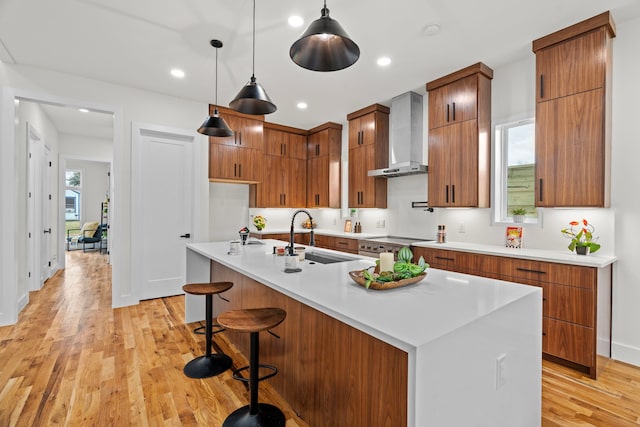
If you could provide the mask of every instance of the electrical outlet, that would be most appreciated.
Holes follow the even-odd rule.
[[[460,233],[464,233],[466,232],[466,228],[464,223],[459,223],[458,228],[458,232]]]
[[[332,224],[335,225],[337,224],[337,221],[335,217],[334,216]]]
[[[379,228],[385,228],[386,224],[385,226],[385,220],[383,219],[381,219],[380,224],[381,222],[381,227]]]
[[[502,354],[496,358],[496,391],[502,387],[506,384],[506,354]]]

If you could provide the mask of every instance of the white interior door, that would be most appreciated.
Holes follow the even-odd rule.
[[[41,198],[41,208],[40,212],[42,228],[41,232],[40,259],[40,274],[40,286],[51,276],[52,267],[51,264],[52,226],[52,203],[53,203],[51,191],[52,167],[52,163],[50,159],[50,150],[45,144],[42,148],[41,188],[40,196]]]
[[[193,214],[193,135],[183,135],[166,132],[148,131],[141,129],[137,141],[137,160],[133,164],[138,166],[135,172],[134,198],[140,214],[134,222],[133,245],[139,248],[139,252],[135,251],[133,256],[139,256],[140,262],[133,261],[134,270],[133,279],[140,278],[140,300],[180,294],[186,279],[186,243],[191,241]]]

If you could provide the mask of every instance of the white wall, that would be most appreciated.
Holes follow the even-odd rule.
[[[81,214],[80,218],[81,224],[90,221],[100,221],[101,217],[101,203],[105,201],[109,188],[109,179],[108,175],[110,163],[81,160],[74,160],[70,159],[65,162],[65,169],[79,170],[82,172],[81,191]]]
[[[107,139],[83,136],[65,133],[60,133],[60,140],[59,149],[60,155],[71,157],[78,159],[97,161],[109,163],[113,161],[113,139]]]

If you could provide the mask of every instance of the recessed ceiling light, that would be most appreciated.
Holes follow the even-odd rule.
[[[78,111],[82,113],[88,113],[89,111],[88,109],[84,108],[79,108]]]
[[[306,109],[307,107],[307,103],[303,102],[298,102],[297,107],[300,109]]]
[[[183,78],[185,77],[185,73],[183,70],[177,69],[176,70],[175,68],[171,70],[171,75],[177,78]]]
[[[304,19],[301,17],[296,15],[288,17],[288,21],[289,25],[293,27],[299,27],[303,25],[304,23]]]
[[[391,59],[388,57],[380,57],[379,59],[378,57],[377,64],[380,66],[386,66],[390,64],[391,63]]]
[[[440,32],[441,28],[438,24],[429,24],[431,25],[427,25],[423,31],[423,34],[427,36],[432,36]]]

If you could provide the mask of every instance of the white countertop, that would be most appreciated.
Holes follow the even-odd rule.
[[[367,239],[377,237],[384,237],[388,235],[385,233],[358,233],[339,231],[327,229],[321,229],[317,228],[313,230],[316,235],[325,235],[329,236],[350,238],[359,240],[362,239]],[[261,231],[252,230],[251,233],[260,235],[271,234],[290,233],[290,229],[279,228],[277,229],[265,229]],[[308,233],[312,230],[303,228],[295,228],[294,233]]]
[[[540,288],[428,268],[425,280],[411,286],[383,291],[367,290],[353,282],[348,275],[349,271],[361,269],[373,265],[375,259],[316,248],[312,251],[335,253],[352,257],[354,261],[331,264],[310,264],[308,260],[301,263],[302,271],[297,273],[284,273],[284,257],[271,254],[273,246],[280,242],[273,240],[264,240],[265,245],[246,245],[240,255],[228,255],[229,242],[192,243],[187,245],[190,250],[226,266],[318,310],[399,348],[409,351],[473,322],[496,310],[533,293],[541,293]]]
[[[561,251],[533,249],[522,248],[518,249],[494,245],[485,245],[473,243],[453,242],[449,242],[441,244],[436,242],[417,242],[412,246],[425,247],[431,247],[441,249],[509,257],[551,262],[601,268],[608,266],[618,259],[614,256],[606,256],[598,254],[578,255],[567,250]]]

